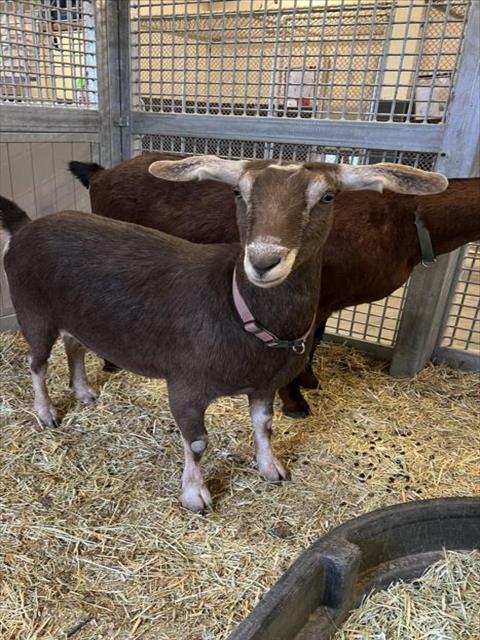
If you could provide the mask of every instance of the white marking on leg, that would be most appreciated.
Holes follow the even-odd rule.
[[[255,440],[256,460],[260,474],[267,480],[277,482],[288,478],[288,473],[284,466],[280,463],[274,455],[271,446],[271,433],[273,416],[270,409],[266,403],[259,401],[254,401],[251,405],[251,417],[255,430]]]
[[[65,331],[61,331],[67,356],[71,380],[71,385],[77,400],[86,404],[91,404],[97,399],[97,395],[88,382],[86,374],[84,358],[85,358],[85,349],[78,341]]]
[[[33,371],[30,364],[31,371],[32,383],[34,394],[34,407],[42,423],[47,426],[52,427],[58,426],[58,415],[56,410],[49,397],[46,384],[47,364],[45,364],[40,367],[38,371]],[[31,361],[31,357],[29,355],[29,365]]]
[[[206,448],[207,444],[205,440],[197,440],[192,442],[190,446],[193,452],[199,454],[203,454]]]
[[[211,496],[204,482],[200,467],[200,461],[195,459],[195,453],[198,455],[206,449],[207,444],[205,440],[199,440],[189,443],[182,437],[184,449],[185,463],[182,479],[182,487],[181,502],[184,507],[195,512],[202,512],[207,508],[211,508],[212,504]]]

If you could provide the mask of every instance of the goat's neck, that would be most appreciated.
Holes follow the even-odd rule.
[[[480,214],[479,210],[480,200],[479,191],[475,191],[473,185],[466,194],[459,195],[459,197],[446,200],[443,206],[433,206],[423,203],[421,198],[418,197],[419,211],[430,233],[434,250],[437,255],[449,252],[469,242],[474,241],[480,237]]]
[[[318,252],[309,260],[298,266],[281,285],[269,288],[261,288],[251,284],[245,274],[243,267],[243,252],[239,258],[236,267],[238,287],[256,321],[282,339],[293,339],[304,334],[310,325],[318,306],[320,290],[320,281],[322,253]]]
[[[439,215],[425,216],[425,223],[430,232],[435,253],[439,255],[452,251],[465,244],[473,241],[480,237],[480,217],[473,210],[465,210],[461,212],[455,212],[455,216],[452,220],[452,213],[448,211]]]

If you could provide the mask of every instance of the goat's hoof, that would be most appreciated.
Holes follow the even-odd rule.
[[[115,373],[121,371],[121,368],[114,364],[107,361],[104,361],[103,371],[111,373]]]
[[[191,485],[185,487],[181,495],[181,503],[183,507],[193,512],[202,514],[212,509],[212,499],[210,493],[205,485]]]
[[[273,483],[280,483],[281,481],[290,480],[291,477],[289,472],[274,456],[270,460],[262,461],[258,461],[258,469],[261,476],[266,480]]]
[[[297,406],[293,408],[289,408],[285,406],[282,409],[283,414],[288,417],[296,419],[303,419],[309,417],[311,413],[309,408],[307,404],[305,407]]]
[[[40,422],[44,427],[51,428],[58,428],[61,422],[56,413],[51,412],[49,416],[44,412],[43,415],[39,416]]]
[[[89,387],[86,387],[75,391],[75,396],[78,401],[84,404],[92,404],[96,401],[98,396],[93,389]]]

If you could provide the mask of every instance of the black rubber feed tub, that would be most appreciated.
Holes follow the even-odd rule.
[[[349,611],[359,605],[363,596],[373,590],[380,590],[399,578],[410,580],[419,577],[426,568],[441,557],[443,549],[467,551],[480,548],[480,497],[429,499],[405,503],[372,512],[341,525],[309,547],[294,563],[268,593],[254,610],[234,631],[228,640],[328,640],[348,616]]]

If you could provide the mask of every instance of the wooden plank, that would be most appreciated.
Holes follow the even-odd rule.
[[[55,143],[53,146],[53,174],[55,185],[57,211],[75,209],[75,192],[74,181],[75,179],[68,169],[68,162],[72,159],[71,155],[72,151],[70,143]]]
[[[14,313],[9,314],[5,315],[0,314],[0,332],[14,331],[18,331],[19,328],[16,316]]]
[[[75,179],[73,181],[75,208],[77,210],[90,212],[90,200],[88,190],[81,184],[79,180]],[[76,160],[82,162],[92,162],[92,146],[90,143],[80,142],[76,142],[71,144],[71,160]]]
[[[0,143],[0,193],[7,198],[12,199],[13,190],[12,186],[8,145],[5,143]],[[4,317],[10,315],[13,311],[13,306],[9,294],[7,277],[3,267],[3,260],[0,260],[0,323]],[[0,237],[0,256],[3,256],[4,246],[4,240]]]
[[[53,155],[55,146],[51,143],[31,143],[33,174],[33,184],[34,188],[37,213],[37,217],[41,217],[57,210],[57,202],[55,192],[54,165],[54,160]]]
[[[8,146],[5,142],[0,142],[0,193],[5,197],[12,199],[12,195],[13,193],[11,179],[8,152]]]
[[[35,195],[33,185],[33,178],[29,144],[21,143],[8,143],[8,151],[12,189],[12,199],[31,216],[35,211]]]

